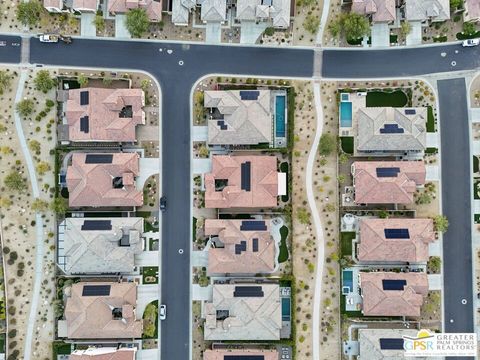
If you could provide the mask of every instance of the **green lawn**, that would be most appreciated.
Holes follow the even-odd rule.
[[[390,38],[390,43],[398,43],[398,35],[392,35],[391,33]]]
[[[341,239],[340,237],[341,245],[341,253],[342,257],[345,256],[351,256],[352,252],[352,240],[356,237],[356,233],[354,232],[341,232]]]
[[[430,148],[426,148],[425,153],[428,154],[436,154],[438,153],[438,149],[434,147],[428,147]]]
[[[459,40],[463,40],[476,38],[480,37],[480,31],[477,31],[477,32],[471,35],[466,35],[461,32],[460,32],[456,34],[456,38]]]
[[[155,251],[154,249],[154,245],[156,242],[157,246],[157,250],[158,248],[158,242],[160,242],[156,239],[151,239],[150,237],[149,242],[149,250],[151,251]]]
[[[474,221],[477,225],[478,224],[480,223],[480,214],[474,214]]]
[[[435,132],[435,120],[432,106],[428,106],[427,109],[427,122],[426,124],[427,132]]]
[[[145,284],[158,284],[158,274],[157,276],[158,271],[158,267],[142,267],[142,283]],[[153,276],[154,280],[152,278]]]
[[[158,326],[157,328],[158,320],[158,300],[155,300],[147,305],[143,314],[144,323],[143,334],[142,338],[158,338]]]
[[[340,137],[341,147],[344,152],[352,155],[354,152],[354,137]]]
[[[366,107],[405,107],[408,102],[408,98],[406,94],[400,90],[396,90],[398,91],[388,92],[376,91],[368,92],[366,98]]]
[[[287,261],[289,256],[286,241],[288,235],[289,229],[285,226],[280,227],[281,240],[278,259],[279,264],[280,263]]]
[[[71,354],[71,344],[68,344],[61,341],[56,341],[52,343],[53,359],[57,359],[57,355],[67,355]]]
[[[192,241],[196,241],[196,230],[197,218],[193,217],[192,224]]]

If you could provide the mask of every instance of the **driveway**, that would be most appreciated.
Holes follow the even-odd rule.
[[[431,291],[434,290],[442,290],[443,286],[442,285],[442,279],[441,274],[429,274],[428,277],[429,290]]]
[[[143,190],[146,180],[151,176],[159,173],[159,158],[140,158],[139,167],[139,175],[136,180],[136,188],[139,190]]]
[[[96,37],[96,28],[94,22],[95,18],[95,14],[93,13],[82,13],[81,16],[81,36],[84,37]]]
[[[197,284],[192,284],[192,300],[203,301],[212,301],[213,287],[210,285],[206,287],[201,287]]]
[[[376,23],[378,24],[373,24],[371,27],[371,46],[374,47],[389,47],[390,45],[390,32],[389,25],[385,23]]]
[[[210,159],[193,159],[193,168],[192,173],[195,174],[203,174],[211,172],[212,166],[212,160]]]
[[[138,285],[137,290],[137,303],[136,312],[137,318],[143,318],[143,313],[146,307],[149,303],[153,301],[158,300],[159,288],[159,284],[142,285]]]
[[[263,33],[268,26],[268,22],[259,22],[258,24],[254,21],[241,21],[240,44],[255,44],[256,42]]]
[[[193,129],[192,134],[192,140],[195,142],[206,142],[208,139],[208,126],[193,126],[192,129]]]
[[[206,43],[214,44],[218,44],[221,43],[221,24],[218,22],[210,22],[206,24]]]
[[[472,123],[476,123],[480,122],[480,108],[470,108],[471,113],[471,117]]]
[[[411,21],[413,22],[410,22],[411,27],[411,31],[410,32],[406,37],[406,45],[408,46],[421,45],[422,43],[422,26],[421,22],[415,21]]]
[[[426,147],[429,148],[437,148],[438,150],[439,144],[439,136],[438,132],[433,132],[435,133],[427,133],[426,136]]]
[[[439,181],[440,176],[439,173],[439,169],[438,165],[426,165],[426,181]]]
[[[137,351],[136,359],[139,360],[156,360],[160,359],[159,349],[142,349]]]
[[[191,256],[191,266],[200,267],[207,267],[208,265],[208,251],[192,251]]]
[[[124,14],[119,14],[115,15],[115,37],[117,38],[121,38],[128,39],[132,37],[126,27],[126,15]]]
[[[148,266],[159,266],[159,256],[158,251],[145,251],[137,255],[135,255],[134,260],[135,266],[139,266],[143,267]]]

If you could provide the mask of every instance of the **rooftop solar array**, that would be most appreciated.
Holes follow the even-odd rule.
[[[240,228],[241,231],[266,231],[267,229],[267,225],[266,227],[265,221],[257,220],[243,220],[241,225]]]
[[[416,114],[416,110],[414,109],[405,109],[405,114],[408,115],[414,115]]]
[[[257,100],[259,96],[259,91],[257,90],[243,90],[245,91],[240,91],[240,94],[241,100]]]
[[[401,290],[403,291],[406,284],[406,280],[400,280],[384,279],[383,281],[382,279],[382,284],[383,290]]]
[[[89,92],[87,91],[81,91],[80,94],[80,105],[88,105],[89,103]]]
[[[217,126],[219,126],[221,130],[227,130],[228,128],[228,126],[226,125],[224,120],[218,120],[217,122]]]
[[[82,292],[82,296],[109,296],[110,294],[110,290],[111,286],[109,285],[84,285],[83,288]]]
[[[403,350],[404,348],[404,339],[402,338],[381,338],[379,339],[380,343],[380,349],[385,350]]]
[[[385,228],[387,229],[384,229],[385,238],[388,239],[408,239],[410,238],[409,233],[409,229],[404,228],[398,229],[391,229]]]
[[[399,172],[400,172],[400,168],[398,167],[384,167],[382,168],[376,168],[376,173],[377,177],[381,178],[382,177],[397,177]]]
[[[247,161],[247,162],[241,164],[241,189],[247,191],[247,192],[251,191],[251,162]]]
[[[258,238],[253,238],[252,241],[252,248],[253,252],[258,252]]]
[[[95,230],[99,231],[98,230],[102,231],[111,230],[112,228],[111,220],[84,220],[84,222],[81,228],[82,231]]]
[[[80,118],[80,131],[84,132],[85,133],[89,133],[89,118],[87,115]]]
[[[395,134],[404,133],[404,129],[399,127],[398,124],[384,124],[384,128],[380,128],[380,133],[383,134]]]
[[[246,241],[241,241],[240,244],[235,244],[235,254],[237,255],[239,255],[243,252],[241,251],[246,251]]]
[[[262,289],[262,286],[235,286],[234,293],[234,297],[263,297],[264,293]]]
[[[113,154],[87,154],[86,157],[85,163],[88,164],[111,164],[113,160]]]
[[[224,360],[263,360],[265,359],[264,355],[224,355]]]

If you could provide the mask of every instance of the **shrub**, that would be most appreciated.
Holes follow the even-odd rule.
[[[16,15],[19,22],[24,25],[32,26],[37,24],[40,20],[40,15],[43,10],[43,7],[38,0],[32,0],[27,2],[21,1],[18,5],[16,11]]]
[[[36,90],[41,91],[44,93],[46,93],[50,90],[55,86],[55,81],[50,75],[49,71],[47,70],[40,70],[37,74],[34,80],[34,82]]]
[[[33,113],[35,105],[32,99],[23,99],[16,104],[16,112],[21,116],[19,117],[25,118]]]
[[[336,148],[336,140],[334,136],[330,134],[326,133],[322,134],[320,140],[318,148],[320,155],[327,156],[331,154]]]
[[[137,9],[132,9],[127,12],[126,17],[126,27],[133,38],[139,38],[148,31],[150,21],[149,20],[146,10],[142,8],[135,8]]]
[[[12,190],[21,192],[22,191],[27,189],[26,181],[25,180],[18,171],[12,171],[4,178],[4,183],[8,190]]]

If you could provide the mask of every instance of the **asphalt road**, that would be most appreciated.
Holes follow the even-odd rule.
[[[444,309],[445,332],[474,332],[473,317],[472,268],[472,247],[471,184],[470,165],[472,158],[470,150],[468,111],[465,78],[438,81],[440,112],[442,179],[442,200],[443,214],[449,219],[449,227],[443,238],[444,296]],[[466,300],[466,304],[462,304],[462,300]]]
[[[189,359],[190,266],[189,265],[191,239],[190,162],[191,155],[190,134],[190,91],[195,82],[202,76],[212,73],[311,78],[313,69],[313,51],[255,47],[247,48],[197,45],[161,44],[149,42],[136,42],[76,40],[70,45],[60,44],[43,44],[32,38],[30,52],[30,63],[63,66],[137,69],[149,72],[158,80],[162,88],[162,113],[163,135],[162,143],[163,159],[163,194],[167,199],[167,209],[162,218],[162,297],[161,302],[167,305],[167,319],[161,322],[161,359]]]
[[[167,197],[168,209],[163,215],[162,302],[168,305],[168,319],[162,322],[162,359],[188,359],[189,347],[189,292],[190,222],[190,110],[189,97],[192,85],[202,76],[213,73],[230,74],[245,74],[252,76],[300,77],[311,78],[314,73],[314,51],[306,49],[197,45],[143,42],[130,42],[99,40],[74,40],[73,44],[42,44],[32,38],[30,46],[30,63],[62,66],[111,68],[147,71],[158,80],[162,87],[163,161],[163,194]],[[444,211],[451,224],[444,241],[445,289],[445,305],[446,331],[473,331],[472,309],[471,262],[470,184],[467,109],[464,81],[460,80],[439,82],[442,137],[442,182]],[[410,76],[480,68],[480,48],[463,48],[457,44],[412,49],[366,50],[324,50],[316,59],[321,65],[321,75],[326,78],[372,78]],[[20,48],[0,48],[0,63],[19,63]],[[460,305],[463,298],[468,300],[467,305]]]
[[[0,62],[5,63],[19,63],[21,54],[21,46],[17,46],[12,44],[21,44],[21,38],[18,36],[14,36],[0,35],[0,44],[2,44],[0,47]]]

